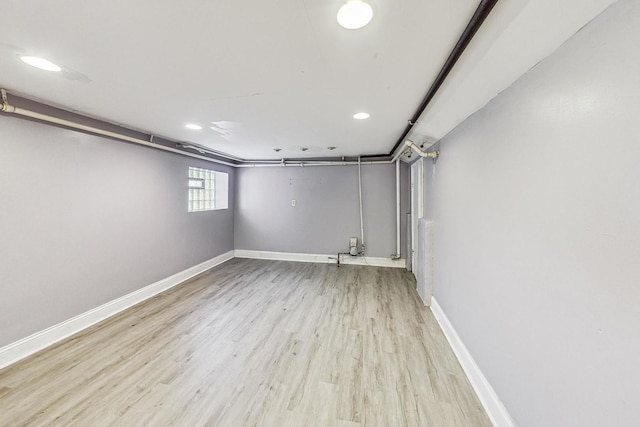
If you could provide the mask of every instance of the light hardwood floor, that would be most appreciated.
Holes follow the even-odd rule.
[[[491,425],[432,314],[419,301],[411,275],[404,270],[384,268],[234,259],[16,364],[0,371],[0,426],[38,425],[211,426],[487,426]]]

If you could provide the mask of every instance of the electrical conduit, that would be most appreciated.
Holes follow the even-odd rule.
[[[358,157],[358,171],[359,193],[359,199],[360,217],[361,239],[361,250],[359,254],[360,256],[364,256],[365,250],[364,230],[363,215],[362,189],[361,168],[361,159],[362,158]]]

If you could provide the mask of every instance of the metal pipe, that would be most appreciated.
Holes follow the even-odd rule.
[[[14,114],[73,129],[107,137],[123,141],[130,142],[182,155],[228,166],[236,168],[249,167],[281,167],[322,166],[341,166],[365,164],[369,165],[380,164],[391,164],[392,160],[376,160],[361,162],[360,157],[357,161],[316,161],[312,160],[306,161],[302,160],[290,161],[283,160],[275,161],[249,161],[230,156],[228,157],[241,162],[237,164],[196,154],[157,144],[149,141],[75,122],[13,106],[8,102],[6,89],[0,89],[1,102],[0,111],[6,113]],[[193,149],[203,154],[208,153],[219,155],[225,154],[198,145],[187,143],[177,143],[178,146],[189,149]]]
[[[226,158],[235,161],[239,162],[244,160],[234,156],[212,149],[196,144],[188,143],[177,143],[176,145],[182,148],[195,150],[202,154],[211,154],[217,156]]]
[[[234,167],[234,164],[204,156],[189,153],[169,147],[155,144],[145,140],[94,127],[81,124],[67,120],[24,109],[10,105],[6,98],[6,92],[2,89],[2,105],[0,111],[27,117],[62,126],[116,139],[134,143],[163,150],[224,165]]]
[[[337,267],[340,267],[340,256],[343,255],[352,255],[348,252],[338,252],[337,257]]]
[[[11,106],[8,101],[7,97],[7,93],[5,89],[0,89],[0,95],[2,102],[0,109],[0,111],[8,113],[12,113],[15,111],[15,107]]]
[[[462,54],[497,2],[499,0],[481,0],[474,14],[439,72],[417,110],[409,121],[405,129],[391,150],[389,155],[393,154],[407,136],[424,111],[439,89],[459,59]]]
[[[399,159],[402,155],[406,154],[409,150],[404,148],[405,147],[399,147],[401,148],[397,150],[391,161],[394,162]]]
[[[358,170],[359,192],[359,197],[360,217],[361,239],[361,250],[360,255],[364,255],[365,251],[364,229],[363,216],[362,188],[361,169],[361,160],[358,156]]]
[[[412,141],[410,140],[405,140],[405,145],[409,146],[415,152],[422,157],[430,158],[435,159],[439,156],[439,152],[437,151],[426,152],[424,151]]]
[[[346,162],[338,161],[326,162],[304,161],[289,162],[283,163],[281,162],[264,164],[266,163],[251,163],[249,160],[248,162],[235,165],[235,167],[240,168],[267,167],[300,167],[303,163],[304,167],[311,166],[342,166],[357,165],[359,162]],[[389,164],[393,162],[385,160],[386,161],[381,161],[361,162],[362,166],[363,165]]]
[[[401,255],[400,242],[400,215],[401,209],[400,186],[400,161],[399,159],[395,161],[396,171],[396,252],[391,257],[391,259],[400,259]]]

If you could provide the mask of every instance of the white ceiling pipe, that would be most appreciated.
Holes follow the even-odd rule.
[[[94,127],[81,124],[67,120],[43,114],[13,106],[8,103],[6,97],[6,92],[2,89],[2,105],[0,111],[7,113],[16,114],[21,116],[28,117],[50,123],[63,126],[96,134],[112,138],[167,151],[207,161],[234,167],[234,164],[204,156],[189,153],[176,149],[152,143],[148,141]]]
[[[1,89],[0,111],[6,113],[14,114],[35,119],[49,123],[116,139],[166,151],[185,156],[203,160],[236,168],[241,167],[267,167],[336,166],[357,165],[358,161],[283,161],[274,161],[270,163],[272,161],[257,161],[253,162],[244,160],[239,160],[243,163],[236,164],[213,158],[187,152],[173,148],[153,143],[152,142],[122,134],[78,123],[68,120],[20,108],[12,105],[8,102],[6,91]],[[179,143],[180,146],[206,152],[214,152],[203,147],[185,143]],[[391,164],[392,160],[375,161],[361,162],[361,164],[373,165],[374,164]]]
[[[241,168],[266,167],[298,167],[305,166],[303,167],[312,166],[341,166],[358,165],[358,162],[354,161],[324,161],[320,162],[314,161],[293,161],[282,163],[283,162],[271,163],[252,163],[248,161],[245,163],[236,165],[236,167]],[[368,161],[359,163],[362,165],[391,164],[391,160],[386,160],[382,161]]]
[[[176,145],[182,148],[195,150],[203,154],[210,154],[223,157],[232,160],[240,162],[244,160],[243,159],[205,147],[196,144],[184,143],[177,143]]]
[[[436,151],[426,152],[424,151],[417,145],[412,141],[410,140],[405,140],[405,144],[422,157],[430,158],[434,159],[438,157],[440,152]]]

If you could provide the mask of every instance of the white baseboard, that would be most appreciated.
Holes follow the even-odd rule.
[[[57,342],[147,299],[181,283],[188,279],[197,275],[234,257],[233,250],[225,253],[133,292],[116,299],[79,315],[1,348],[0,349],[0,369],[18,361]]]
[[[465,372],[480,401],[494,426],[499,427],[516,427],[515,423],[502,403],[500,399],[475,362],[471,355],[434,297],[431,297],[431,310],[434,315]]]
[[[265,251],[245,250],[235,249],[235,257],[242,258],[276,260],[302,262],[325,263],[335,263],[336,255],[324,254],[314,254],[292,253]],[[405,268],[407,262],[403,259],[393,260],[391,258],[373,257],[361,257],[345,255],[340,258],[341,264],[358,265],[365,265],[382,267]]]

